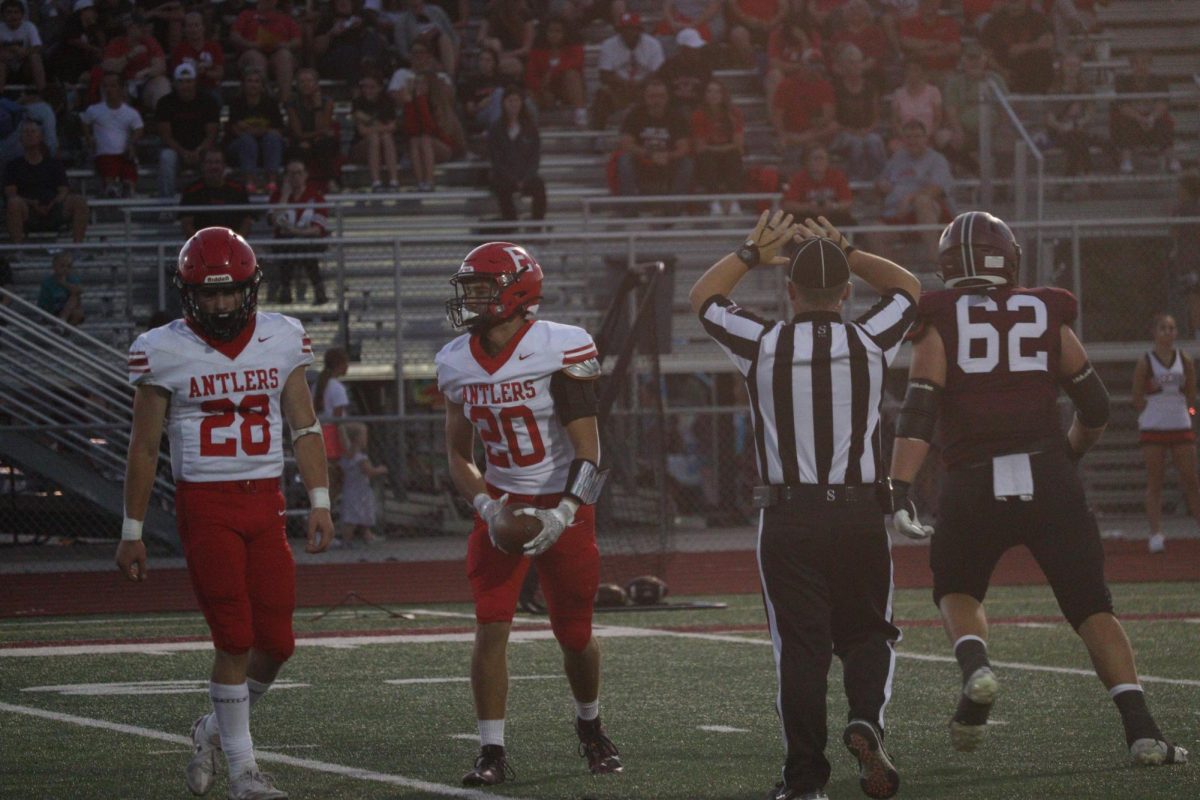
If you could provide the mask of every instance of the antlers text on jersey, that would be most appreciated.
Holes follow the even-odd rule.
[[[462,387],[462,392],[459,402],[465,405],[494,405],[507,404],[534,399],[537,395],[537,389],[534,380],[528,379],[521,381],[506,381],[498,383],[489,383],[469,384]]]
[[[268,369],[249,369],[236,372],[225,372],[190,377],[189,399],[252,391],[273,390],[279,388],[279,368],[273,367]]]

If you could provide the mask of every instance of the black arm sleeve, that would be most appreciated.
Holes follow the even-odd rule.
[[[1107,424],[1110,414],[1109,396],[1105,386],[1091,364],[1087,362],[1079,371],[1062,382],[1063,389],[1075,405],[1080,422],[1089,428],[1101,428]]]
[[[930,381],[920,379],[909,381],[905,399],[896,424],[896,436],[930,442],[933,437],[943,389]]]
[[[551,378],[550,388],[558,418],[561,424],[566,425],[577,419],[598,415],[598,401],[594,380],[573,379],[562,371],[557,371]]]

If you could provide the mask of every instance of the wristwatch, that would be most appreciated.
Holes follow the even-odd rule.
[[[736,251],[736,255],[747,267],[752,269],[760,263],[759,247],[751,240],[746,240],[744,244]]]

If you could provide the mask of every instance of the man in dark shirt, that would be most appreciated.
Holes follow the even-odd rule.
[[[1142,147],[1157,151],[1165,167],[1174,172],[1181,172],[1181,165],[1174,153],[1174,122],[1169,112],[1167,98],[1126,100],[1112,104],[1110,114],[1110,131],[1112,143],[1120,152],[1120,171],[1127,174],[1133,171],[1133,150]],[[1170,89],[1164,77],[1150,74],[1151,56],[1149,52],[1141,51],[1131,55],[1132,74],[1117,76],[1115,86],[1117,94],[1150,93],[1165,93]]]
[[[678,50],[660,69],[657,75],[667,83],[673,105],[681,111],[689,114],[702,102],[705,89],[712,76],[712,56],[705,50],[706,42],[694,28],[685,28],[676,35]]]
[[[622,125],[621,150],[617,163],[619,194],[624,195],[669,193],[678,195],[691,193],[693,164],[690,154],[690,126],[681,113],[671,105],[666,83],[660,77],[649,78],[643,89],[642,102],[631,109]]]
[[[212,149],[205,152],[201,179],[186,188],[180,201],[180,206],[208,206],[249,205],[250,201],[244,186],[226,178],[226,165],[224,156],[219,149]],[[189,238],[199,229],[216,226],[229,228],[244,236],[248,235],[255,216],[251,211],[216,210],[200,212],[181,212],[180,220],[185,238]]]
[[[12,243],[22,243],[29,231],[57,232],[69,224],[72,230],[73,242],[83,242],[88,222],[88,208],[84,197],[70,192],[65,169],[62,162],[49,156],[43,143],[42,125],[30,117],[22,122],[21,137],[23,155],[9,161],[5,168],[4,189],[6,197],[6,224]]]
[[[1031,0],[1008,0],[996,8],[981,32],[981,41],[1003,70],[1013,91],[1017,93],[1046,93],[1054,77],[1054,39],[1051,27],[1046,17],[1031,6]]]
[[[170,198],[176,194],[176,179],[180,167],[199,168],[205,151],[213,147],[218,133],[220,110],[215,100],[207,93],[198,92],[195,65],[185,61],[175,68],[175,90],[161,99],[155,109],[159,135],[165,145],[160,152],[159,173],[159,192],[161,197]]]

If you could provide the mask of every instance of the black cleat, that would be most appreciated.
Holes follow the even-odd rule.
[[[486,745],[481,748],[480,753],[475,762],[474,769],[463,777],[462,782],[464,786],[472,787],[497,785],[508,779],[515,779],[515,771],[508,765],[505,748],[499,745]]]
[[[576,731],[580,741],[579,754],[587,759],[589,768],[593,775],[619,773],[623,771],[618,749],[608,736],[599,718],[588,721],[576,718]]]
[[[863,792],[869,797],[881,800],[892,797],[897,793],[900,783],[900,776],[884,750],[881,738],[875,726],[865,720],[853,720],[846,727],[843,734],[843,742],[858,761],[860,786]]]

